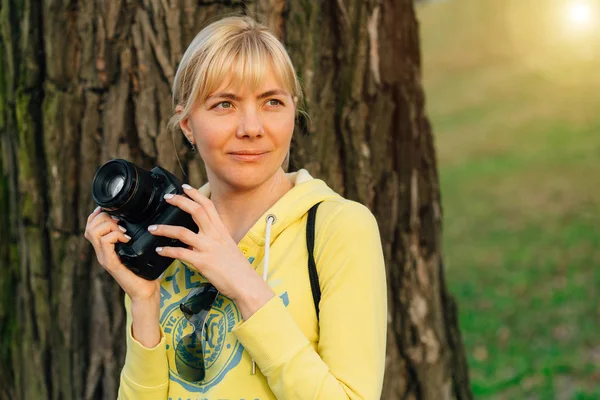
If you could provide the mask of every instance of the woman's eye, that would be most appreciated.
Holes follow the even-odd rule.
[[[216,105],[215,104],[215,108],[219,108],[228,109],[232,107],[232,103],[227,101],[222,101],[224,102],[221,102]]]
[[[284,104],[280,101],[276,99],[271,99],[267,101],[267,104],[271,106],[277,106],[282,105]]]

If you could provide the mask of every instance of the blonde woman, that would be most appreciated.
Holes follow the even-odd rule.
[[[170,126],[180,128],[191,145],[196,147],[206,167],[209,182],[198,190],[184,184],[185,196],[176,195],[166,200],[191,215],[199,228],[198,233],[174,226],[149,226],[149,231],[156,235],[179,239],[190,247],[157,247],[159,254],[176,259],[157,281],[147,281],[135,275],[120,262],[114,251],[114,244],[131,240],[107,214],[96,209],[89,217],[85,235],[93,244],[99,261],[126,292],[127,326],[127,351],[119,392],[120,399],[247,399],[379,399],[384,375],[387,313],[385,271],[377,223],[368,208],[339,196],[321,180],[312,178],[305,169],[286,174],[282,168],[288,154],[302,92],[290,58],[278,39],[263,26],[248,17],[229,17],[210,24],[197,35],[185,53],[176,74],[173,90],[175,112]],[[307,227],[309,210],[317,204],[314,255],[321,301],[315,299],[308,270]]]

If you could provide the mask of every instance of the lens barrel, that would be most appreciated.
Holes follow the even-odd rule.
[[[140,222],[153,214],[160,202],[159,196],[160,190],[156,190],[157,178],[149,171],[143,169],[128,161],[121,159],[116,159],[108,162],[99,168],[95,175],[92,185],[92,196],[95,202],[106,211],[113,215],[119,215],[125,217],[131,222]]]

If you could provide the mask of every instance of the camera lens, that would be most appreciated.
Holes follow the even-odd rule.
[[[111,196],[116,196],[120,191],[123,187],[125,182],[125,177],[120,175],[119,176],[113,177],[108,184],[108,191]]]
[[[143,169],[128,161],[120,159],[116,159],[108,162],[99,168],[92,183],[92,195],[96,203],[111,214],[123,216],[132,222],[140,222],[153,213],[160,201],[159,196],[161,191],[154,187],[156,182],[151,172]]]

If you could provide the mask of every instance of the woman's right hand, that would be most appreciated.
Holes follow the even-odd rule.
[[[152,281],[147,280],[136,275],[123,264],[121,262],[115,250],[115,242],[127,243],[130,239],[122,230],[122,229],[110,215],[103,211],[98,206],[88,218],[84,236],[87,240],[91,242],[95,250],[97,258],[100,264],[107,272],[111,274],[124,291],[129,295],[133,302],[141,302],[152,301],[160,298],[160,279]]]

